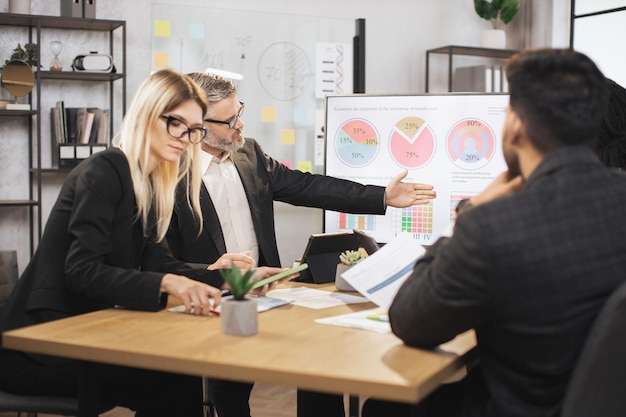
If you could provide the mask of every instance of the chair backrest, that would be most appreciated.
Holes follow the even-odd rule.
[[[17,255],[16,251],[0,251],[0,307],[5,303],[18,280]]]
[[[610,296],[601,310],[593,325],[582,350],[568,387],[562,408],[561,417],[626,417],[626,283],[622,283]]]

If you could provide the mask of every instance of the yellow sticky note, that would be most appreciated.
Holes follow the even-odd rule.
[[[159,20],[155,20],[154,23],[154,36],[159,37],[169,37],[170,35],[170,23],[169,21]]]
[[[154,52],[153,57],[153,67],[161,68],[165,68],[169,67],[169,53],[167,52]]]
[[[262,106],[261,110],[262,112],[262,122],[275,122],[276,120],[276,108],[272,106]]]
[[[281,143],[284,144],[295,144],[295,130],[291,129],[282,129],[281,132]]]
[[[302,172],[311,172],[312,168],[312,164],[311,161],[298,161],[298,170],[300,170]]]

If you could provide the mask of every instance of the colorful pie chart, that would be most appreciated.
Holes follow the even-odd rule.
[[[421,167],[427,163],[433,157],[435,149],[435,139],[432,131],[424,119],[417,117],[406,117],[397,122],[390,136],[389,146],[390,153],[395,162],[402,167],[409,169],[413,169]]]
[[[335,149],[338,156],[346,165],[353,167],[361,167],[369,164],[375,157],[379,150],[379,136],[373,125],[366,121],[361,119],[353,119],[345,123],[339,128],[335,138]]]
[[[475,119],[465,119],[456,123],[449,132],[447,139],[447,153],[452,162],[459,167],[468,170],[473,170],[481,168],[487,164],[492,158],[495,152],[495,136],[491,127],[481,120]]]

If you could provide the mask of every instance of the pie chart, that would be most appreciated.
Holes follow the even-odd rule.
[[[495,136],[491,127],[481,120],[475,119],[465,119],[456,123],[449,132],[447,139],[447,153],[452,162],[459,167],[468,170],[473,170],[481,168],[487,164],[492,158],[495,152]]]
[[[335,149],[338,156],[346,165],[353,167],[360,167],[368,165],[375,157],[379,150],[379,137],[375,128],[368,121],[360,119],[354,119],[348,121],[341,125],[335,137]]]
[[[418,117],[406,117],[396,123],[390,137],[389,144],[390,153],[395,162],[402,167],[409,169],[413,169],[421,167],[430,161],[434,154],[435,148],[435,139],[432,131],[426,121]]]

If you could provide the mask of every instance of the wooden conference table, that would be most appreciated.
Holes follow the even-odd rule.
[[[324,392],[345,393],[413,403],[420,400],[460,370],[474,357],[476,341],[473,331],[466,332],[436,350],[424,350],[407,347],[395,335],[315,323],[314,319],[373,308],[373,303],[362,303],[322,309],[310,309],[290,304],[259,314],[259,334],[249,337],[222,335],[219,318],[194,316],[166,310],[156,313],[114,309],[104,310],[7,332],[2,336],[5,348],[96,362],[250,382],[254,381]],[[92,397],[83,394],[80,400],[81,416],[94,416]],[[332,291],[336,290],[331,283],[312,287]],[[288,286],[301,286],[306,284],[289,282]]]

